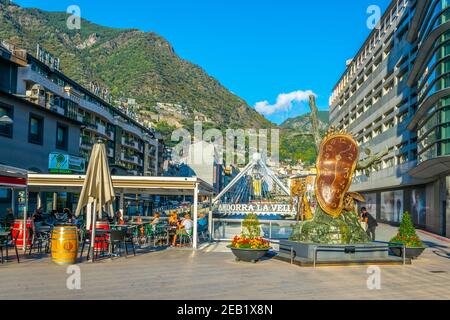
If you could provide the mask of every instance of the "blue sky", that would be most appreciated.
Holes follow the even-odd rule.
[[[366,12],[370,5],[377,5],[384,11],[390,0],[346,0],[342,1],[328,0],[317,1],[295,0],[131,0],[124,1],[88,0],[15,0],[14,2],[25,7],[36,7],[51,11],[65,11],[69,5],[77,4],[80,8],[82,17],[98,24],[114,27],[131,28],[157,32],[169,41],[181,57],[199,65],[233,92],[244,99],[252,106],[259,105],[258,109],[269,113],[276,107],[289,105],[289,101],[300,101],[305,95],[305,91],[310,90],[318,96],[318,104],[321,110],[328,109],[328,99],[332,90],[345,68],[345,61],[353,57],[370,31],[366,24],[370,14]],[[305,103],[295,102],[291,108],[266,115],[271,121],[279,123],[287,118],[303,114],[309,110]],[[284,93],[279,100],[277,105],[277,97]]]

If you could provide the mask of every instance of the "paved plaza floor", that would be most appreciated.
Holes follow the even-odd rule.
[[[273,259],[267,259],[256,264],[249,264],[235,261],[232,255],[222,243],[204,246],[197,251],[169,249],[145,253],[134,257],[106,260],[96,263],[79,263],[81,278],[81,290],[68,290],[67,285],[67,268],[52,264],[49,258],[27,260],[19,264],[11,262],[0,266],[0,276],[1,282],[0,299],[179,299],[183,300],[224,299],[280,299],[284,300],[301,299],[450,299],[450,243],[421,233],[421,236],[430,246],[420,259],[407,266],[381,266],[381,289],[369,290],[367,283],[369,276],[367,266],[339,267],[303,268]],[[383,226],[379,228],[379,240],[386,240],[395,233],[395,228]]]

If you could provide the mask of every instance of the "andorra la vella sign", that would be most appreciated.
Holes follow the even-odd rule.
[[[229,215],[251,214],[264,215],[268,215],[272,214],[281,215],[291,215],[293,212],[293,208],[288,204],[266,203],[250,203],[248,204],[221,204],[218,206],[217,213]]]

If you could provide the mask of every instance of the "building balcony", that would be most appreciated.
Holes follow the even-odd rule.
[[[65,115],[65,109],[59,106],[51,106],[50,110],[51,110],[58,113],[58,114]]]
[[[112,131],[107,131],[106,133],[108,137],[110,140],[114,140],[115,136],[114,132]]]
[[[142,130],[138,127],[125,122],[123,120],[119,119],[117,122],[117,125],[121,127],[122,129],[139,137],[143,137],[144,136]]]
[[[49,79],[31,69],[31,66],[29,66],[25,68],[19,68],[18,74],[18,78],[30,82],[39,84],[43,86],[48,90],[49,90],[58,95],[63,97],[67,97],[64,91],[64,88],[55,83]]]
[[[384,183],[389,183],[391,182],[385,179],[396,179],[405,180],[406,176],[408,175],[410,170],[416,167],[417,163],[416,161],[411,161],[401,164],[392,166],[378,171],[374,171],[370,173],[370,177],[363,174],[354,177],[353,182],[354,186],[351,188],[358,191],[360,186],[364,184],[372,186],[374,190],[375,189]],[[402,182],[406,184],[406,180]]]
[[[85,149],[92,149],[93,145],[93,141],[91,137],[83,136],[81,136],[80,139],[80,147],[84,148]]]
[[[122,152],[121,155],[121,160],[130,163],[140,165],[139,161],[140,159],[136,156],[131,156],[126,154]]]
[[[418,163],[418,165],[412,168],[409,172],[410,175],[416,178],[423,179],[428,179],[436,177],[447,174],[450,170],[450,156],[437,156],[431,157],[427,160]]]
[[[141,154],[143,151],[143,147],[139,145],[139,142],[134,140],[129,140],[123,137],[122,138],[122,145],[124,145],[128,147],[130,147],[135,150],[140,152]]]
[[[97,125],[97,132],[105,136],[108,136],[106,131],[106,127],[102,125],[98,124]]]
[[[26,68],[20,68],[19,71],[18,78],[27,81],[39,84],[55,94],[75,102],[81,107],[86,110],[94,113],[102,117],[111,123],[114,123],[114,116],[107,109],[87,100],[80,98],[81,95],[71,87],[62,87],[40,74],[32,70],[30,66]]]
[[[100,106],[92,102],[88,101],[84,99],[80,99],[79,104],[82,108],[102,117],[111,123],[114,123],[114,117],[107,109]]]
[[[77,114],[76,120],[82,123],[83,123],[84,119],[85,118],[81,115]]]
[[[138,171],[134,170],[129,170],[127,171],[131,174],[129,175],[135,176],[139,176],[139,175]]]
[[[112,148],[108,148],[107,151],[107,156],[111,158],[115,157],[114,156],[114,150]]]
[[[97,124],[93,122],[90,118],[84,117],[82,123],[83,121],[83,123],[86,127],[88,129],[97,131]]]

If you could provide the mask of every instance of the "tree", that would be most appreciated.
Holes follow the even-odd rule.
[[[391,242],[402,243],[409,247],[423,247],[423,243],[419,238],[417,234],[411,218],[409,212],[404,212],[402,220],[399,229],[398,233],[395,237],[391,239]]]
[[[256,215],[254,214],[250,214],[244,219],[243,224],[243,235],[245,238],[252,239],[258,238],[261,236],[260,223]]]

